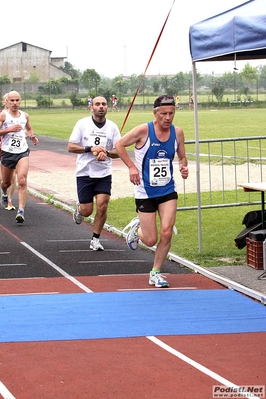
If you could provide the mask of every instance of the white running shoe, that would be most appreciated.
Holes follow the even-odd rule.
[[[164,279],[164,275],[163,277],[160,272],[155,272],[151,271],[150,273],[149,280],[149,285],[155,285],[155,287],[160,288],[167,288],[169,287],[169,283]]]
[[[128,233],[126,238],[126,242],[129,248],[133,250],[136,250],[138,246],[139,239],[137,231],[139,226],[140,226],[139,218],[137,217],[136,217],[122,230],[124,231],[128,229],[130,226],[130,229]]]
[[[23,210],[19,209],[16,216],[15,221],[16,219],[16,223],[23,223],[25,221],[24,212]]]
[[[104,249],[104,248],[101,244],[98,238],[93,237],[93,238],[90,242],[90,249],[94,250],[95,251],[103,251]]]
[[[78,206],[79,208],[79,203],[77,203],[75,210],[73,214],[73,220],[74,220],[77,225],[78,223],[78,225],[82,223],[83,220],[83,216],[79,213]]]

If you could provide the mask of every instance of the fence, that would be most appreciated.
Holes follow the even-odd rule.
[[[206,140],[199,140],[200,156],[200,181],[199,181],[201,193],[205,193],[204,200],[205,204],[200,206],[200,209],[257,204],[261,201],[251,201],[251,194],[246,192],[243,198],[243,190],[237,184],[252,182],[259,182],[266,181],[266,156],[266,141],[266,137],[262,136],[252,136],[254,137],[233,138]],[[197,192],[196,158],[195,147],[195,141],[186,141],[185,143],[187,156],[189,160],[189,179],[183,182],[183,196],[180,196],[183,203],[179,201],[178,211],[198,209],[195,196],[195,204],[187,203],[187,194]],[[219,196],[220,202],[217,202],[217,194],[214,198],[214,192],[220,192]],[[235,199],[232,202],[232,195],[228,196],[229,190]],[[178,193],[182,194],[180,188]]]

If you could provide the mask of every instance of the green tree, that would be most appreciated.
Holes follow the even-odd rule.
[[[35,72],[30,72],[30,75],[28,79],[27,78],[27,82],[33,83],[41,81],[40,80],[40,76]]]
[[[260,66],[258,70],[259,74],[259,85],[265,89],[266,89],[266,66],[264,65],[262,66]]]
[[[125,92],[124,91],[123,89],[126,87],[126,83],[125,80],[124,80],[122,75],[119,75],[114,78],[112,82],[112,85],[115,89],[116,92],[117,90],[121,98],[121,94]]]
[[[79,70],[75,69],[73,65],[71,63],[67,62],[65,62],[64,65],[64,67],[60,67],[64,72],[71,76],[72,80],[75,80],[80,79],[81,75],[81,72]]]
[[[180,72],[177,74],[172,78],[171,79],[171,87],[172,87],[174,92],[177,93],[185,89],[185,77],[183,72]],[[172,94],[174,94],[173,92]]]
[[[2,75],[4,76],[0,76],[0,83],[3,84],[7,83],[11,83],[11,81],[7,75]]]
[[[241,76],[244,78],[242,79],[248,83],[251,83],[255,81],[257,81],[258,77],[258,71],[257,67],[253,67],[248,63],[247,63],[241,72]]]
[[[218,102],[221,102],[223,98],[224,92],[224,87],[221,80],[217,79],[214,83],[212,90],[213,95],[215,96]]]
[[[91,90],[95,90],[96,96],[98,91],[98,86],[101,81],[101,77],[100,76],[95,70],[96,69],[86,69],[83,73],[81,77],[81,82],[85,88],[91,91]]]

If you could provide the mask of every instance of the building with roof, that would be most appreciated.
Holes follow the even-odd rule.
[[[19,42],[4,48],[0,49],[0,76],[8,76],[12,84],[13,83],[19,83],[26,82],[33,73],[39,77],[39,82],[46,82],[53,78],[59,78],[64,76],[70,79],[72,77],[59,68],[64,66],[64,61],[66,57],[51,57],[52,51],[24,42]]]

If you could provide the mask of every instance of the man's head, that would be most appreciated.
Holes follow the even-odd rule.
[[[94,98],[93,97],[91,109],[95,117],[102,118],[106,115],[108,107],[106,99],[103,97],[99,96]]]
[[[164,129],[168,129],[172,123],[175,113],[175,102],[173,97],[171,96],[164,95],[157,98],[154,103],[154,107],[153,111],[156,121],[157,124],[164,130]]]
[[[19,108],[21,100],[20,94],[16,91],[9,91],[11,92],[7,93],[6,102],[7,107],[12,110],[15,110]]]
[[[175,101],[173,96],[162,95],[157,98],[154,103],[154,109],[155,109],[161,106],[167,106],[171,105],[175,106]]]

